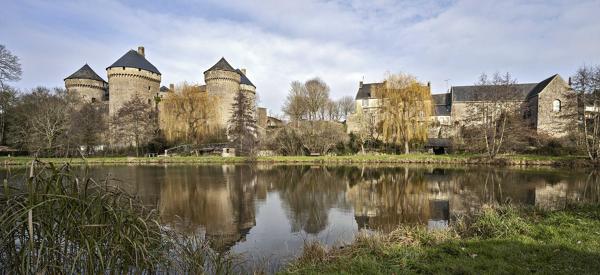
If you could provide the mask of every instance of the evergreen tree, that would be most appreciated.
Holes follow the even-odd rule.
[[[227,134],[231,143],[236,150],[236,155],[250,155],[254,154],[254,149],[257,139],[256,121],[253,114],[254,108],[252,105],[250,98],[240,91],[236,96],[232,105],[232,115],[228,124]]]

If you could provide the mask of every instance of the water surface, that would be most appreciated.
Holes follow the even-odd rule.
[[[339,245],[350,242],[360,229],[389,231],[402,224],[423,224],[432,229],[446,226],[456,217],[476,211],[486,204],[507,203],[535,206],[546,209],[558,209],[572,202],[600,202],[600,179],[595,171],[576,170],[473,167],[399,166],[321,166],[287,165],[120,165],[116,166],[91,166],[89,173],[97,179],[110,179],[158,210],[166,224],[188,234],[196,234],[215,240],[213,248],[220,251],[231,251],[243,254],[248,260],[248,265],[257,265],[275,270],[297,255],[305,241],[316,239],[328,245]],[[2,170],[2,177],[19,174],[19,168],[11,171]]]

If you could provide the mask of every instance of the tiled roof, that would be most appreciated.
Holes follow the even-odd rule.
[[[86,64],[74,73],[66,78],[64,79],[88,79],[100,81],[105,82],[99,75],[95,73],[91,67],[87,64]]]
[[[106,68],[121,67],[136,68],[141,69],[155,73],[161,74],[156,67],[149,62],[146,58],[134,50],[130,50],[110,66]]]
[[[558,75],[554,75],[538,83],[528,83],[512,85],[512,89],[507,89],[503,91],[496,86],[487,85],[459,86],[455,86],[451,88],[452,94],[452,102],[469,101],[478,101],[501,100],[525,100],[538,94],[545,89],[545,87]]]

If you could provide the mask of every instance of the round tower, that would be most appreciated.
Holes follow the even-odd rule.
[[[161,74],[156,67],[149,62],[145,57],[145,52],[143,47],[139,47],[138,51],[130,50],[113,64],[107,68],[109,92],[109,114],[112,116],[117,113],[122,106],[127,102],[131,100],[135,97],[139,97],[143,102],[147,103],[153,107],[156,107],[155,97],[159,94],[161,78]]]
[[[76,95],[85,103],[92,102],[99,102],[104,100],[108,85],[106,81],[96,74],[88,64],[86,64],[71,75],[64,79],[66,91]]]
[[[204,73],[207,94],[218,98],[218,112],[219,117],[218,121],[221,127],[226,127],[228,122],[231,117],[232,110],[232,106],[235,97],[240,88],[241,75],[222,57],[216,64],[206,71]]]
[[[246,97],[250,99],[251,105],[253,112],[254,117],[256,118],[256,87],[249,79],[246,75],[246,69],[238,69],[237,72],[239,73],[241,77],[240,86],[239,90],[244,93]]]

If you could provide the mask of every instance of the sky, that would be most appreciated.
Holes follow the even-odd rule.
[[[566,79],[580,66],[600,63],[600,0],[506,0],[502,1],[472,0],[288,0],[206,0],[202,1],[182,0],[81,1],[73,0],[0,0],[0,42],[21,59],[23,70],[22,80],[13,84],[25,91],[36,86],[64,86],[63,79],[87,63],[101,76],[106,79],[105,69],[129,50],[144,45],[147,59],[162,72],[162,85],[184,82],[203,84],[203,72],[224,56],[235,68],[246,68],[248,77],[257,87],[259,105],[269,108],[271,114],[279,114],[292,81],[320,77],[330,86],[332,98],[355,96],[361,79],[366,83],[381,81],[387,73],[410,73],[423,82],[431,81],[433,93],[443,93],[452,85],[473,85],[481,73],[509,72],[520,82],[538,82],[558,72]]]

